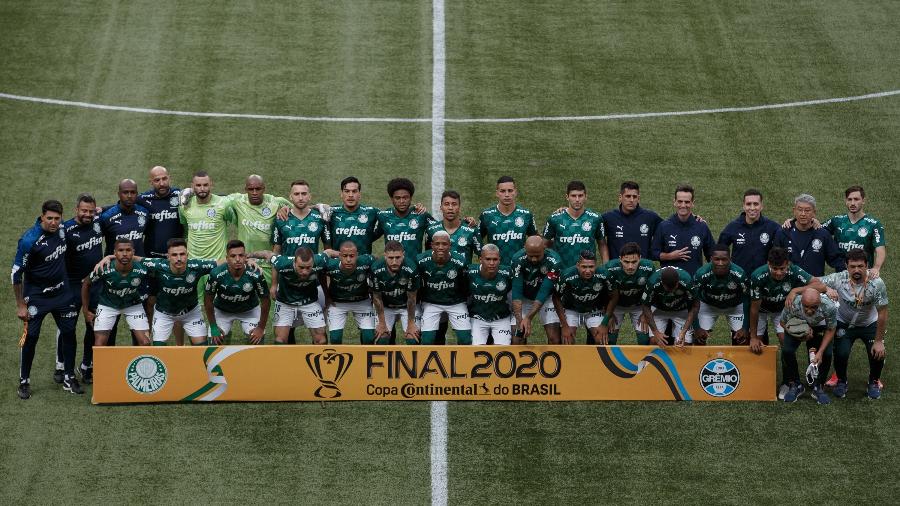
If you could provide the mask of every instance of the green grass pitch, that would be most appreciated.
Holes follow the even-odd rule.
[[[589,115],[694,110],[858,95],[900,88],[900,4],[894,2],[560,1],[446,1],[446,117],[451,119]],[[0,0],[0,93],[156,109],[300,116],[430,118],[432,102],[432,10],[430,1],[134,1],[17,2]],[[449,503],[783,503],[877,504],[900,494],[893,470],[900,468],[896,355],[896,317],[889,323],[883,400],[863,401],[866,364],[860,346],[851,358],[849,398],[821,408],[806,398],[796,404],[612,403],[449,403],[448,494]],[[32,377],[34,398],[24,403],[16,397],[18,325],[11,288],[0,294],[5,315],[0,324],[0,503],[339,503],[420,504],[430,502],[429,403],[290,403],[97,407],[63,392],[51,382],[53,325],[45,326]],[[609,209],[622,179],[641,181],[643,205],[668,216],[675,184],[690,181],[697,189],[696,211],[707,219],[715,235],[738,213],[742,190],[758,186],[765,194],[766,214],[779,221],[788,215],[792,196],[807,191],[820,199],[820,218],[843,212],[842,189],[862,183],[870,196],[867,210],[885,223],[890,256],[883,272],[892,299],[900,302],[900,269],[892,247],[900,238],[897,177],[900,154],[900,96],[855,102],[739,113],[639,119],[498,124],[448,123],[446,127],[446,187],[460,190],[467,215],[492,203],[495,177],[510,173],[520,183],[520,201],[542,220],[562,203],[567,180],[585,179],[593,209]],[[362,179],[365,203],[387,207],[386,181],[400,174],[417,182],[419,201],[430,203],[431,127],[429,123],[336,123],[187,117],[104,111],[0,99],[1,255],[10,265],[18,237],[33,221],[43,200],[57,197],[70,209],[78,192],[91,191],[104,203],[114,200],[117,180],[132,176],[146,190],[146,170],[164,164],[182,187],[195,169],[209,170],[219,192],[239,191],[247,173],[263,174],[272,193],[286,194],[289,180],[309,178],[318,201],[337,201],[339,179],[353,173]],[[720,323],[713,341],[726,342]]]

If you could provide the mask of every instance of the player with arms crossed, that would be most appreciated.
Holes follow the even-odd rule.
[[[326,309],[329,331],[329,344],[342,344],[344,329],[349,314],[353,314],[360,332],[360,344],[377,344],[375,333],[375,312],[370,296],[368,281],[374,259],[370,254],[359,255],[355,242],[348,240],[341,243],[337,258],[330,258],[323,272],[327,276]]]
[[[589,250],[583,250],[575,266],[563,271],[557,281],[552,298],[557,315],[561,323],[561,344],[575,344],[576,332],[582,324],[588,329],[587,344],[607,344],[605,337],[599,332],[603,317],[602,309],[607,305],[610,293],[607,275],[603,269],[597,269],[596,253]]]
[[[648,324],[643,318],[641,303],[643,293],[650,278],[656,270],[654,263],[641,257],[640,246],[634,242],[628,242],[622,248],[618,258],[610,261],[605,266],[611,291],[610,299],[600,331],[607,334],[608,344],[613,345],[617,344],[620,331],[628,314],[636,333],[637,345],[649,345],[650,337]]]
[[[540,319],[550,344],[561,344],[560,321],[551,297],[554,287],[562,269],[562,259],[556,251],[547,248],[541,236],[534,235],[526,238],[525,247],[514,255],[511,268],[513,278],[512,295],[512,307],[517,326],[514,343],[521,344],[531,335],[532,321],[535,315],[540,315]]]
[[[469,297],[468,308],[471,323],[472,345],[486,345],[490,335],[495,345],[508,345],[512,343],[512,321],[508,298],[512,285],[512,280],[509,268],[500,266],[500,253],[497,245],[487,244],[481,248],[480,263],[469,266],[467,273]]]
[[[710,262],[701,267],[694,276],[693,283],[696,298],[694,303],[698,312],[699,328],[694,331],[694,344],[705,345],[715,323],[720,316],[725,316],[730,329],[732,345],[746,345],[748,332],[744,327],[745,311],[749,306],[749,280],[743,269],[732,262],[728,245],[718,244],[713,247]]]
[[[422,302],[423,310],[420,343],[428,345],[434,344],[442,313],[446,315],[460,345],[468,345],[472,343],[470,319],[466,305],[467,293],[467,266],[461,253],[451,252],[450,235],[445,231],[437,231],[432,238],[431,250],[423,252],[417,259],[417,267],[420,279],[419,298]]]
[[[838,380],[833,392],[836,397],[845,398],[848,388],[848,378],[847,371],[852,344],[858,339],[863,342],[866,348],[869,362],[869,372],[867,394],[870,399],[880,399],[882,389],[879,382],[885,359],[884,339],[888,315],[888,297],[886,287],[882,278],[872,278],[872,271],[868,269],[868,256],[864,249],[858,248],[850,251],[847,255],[847,270],[822,277],[821,282],[827,287],[829,296],[838,300],[837,327],[834,354],[834,362]]]
[[[698,309],[694,304],[694,296],[691,276],[685,270],[670,266],[661,268],[652,275],[648,281],[642,299],[642,312],[651,330],[651,343],[663,347],[670,343],[668,338],[662,330],[671,322],[674,344],[679,347],[692,343],[693,337],[692,325]]]
[[[140,287],[147,281],[149,274],[147,268],[134,262],[134,245],[130,239],[117,239],[114,244],[114,261],[112,266],[99,264],[90,277],[85,279],[82,285],[82,309],[86,321],[93,322],[95,337],[94,346],[107,346],[110,332],[115,325],[119,315],[124,315],[127,323],[139,345],[144,346],[150,345],[149,332],[149,320],[141,301]],[[91,283],[102,283],[96,313],[90,310],[90,299]]]
[[[419,287],[419,278],[415,261],[406,255],[402,243],[390,239],[385,245],[384,258],[374,261],[369,281],[373,303],[378,319],[375,331],[377,339],[382,340],[390,335],[398,319],[405,330],[406,344],[414,344],[418,343],[417,310],[417,291]]]
[[[17,317],[24,322],[25,329],[23,337],[19,344],[21,348],[20,377],[17,393],[22,400],[31,398],[30,374],[42,323],[47,314],[52,314],[60,335],[59,339],[62,345],[64,374],[62,384],[65,391],[82,394],[82,389],[75,376],[74,368],[75,358],[75,330],[78,314],[75,309],[67,279],[65,255],[67,249],[65,233],[60,229],[63,209],[60,201],[48,200],[43,203],[39,220],[19,238],[11,273],[11,278],[15,296]]]
[[[208,276],[204,297],[204,307],[209,325],[209,333],[214,344],[223,344],[225,335],[229,334],[235,321],[240,322],[243,332],[248,336],[250,344],[262,344],[270,308],[270,300],[268,287],[260,270],[248,268],[248,260],[244,243],[238,240],[231,240],[226,245],[226,262],[212,270]]]

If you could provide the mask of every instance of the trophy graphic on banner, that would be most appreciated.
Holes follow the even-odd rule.
[[[340,380],[348,371],[353,359],[352,353],[340,353],[333,349],[328,348],[319,353],[308,353],[305,358],[308,366],[312,372],[320,382],[320,386],[315,390],[314,395],[319,398],[330,399],[336,398],[342,396],[337,384]]]

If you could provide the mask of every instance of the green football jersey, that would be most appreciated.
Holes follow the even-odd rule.
[[[515,253],[524,247],[526,238],[537,233],[533,214],[528,210],[517,205],[509,215],[502,214],[496,205],[483,210],[479,218],[479,236],[484,238],[483,244],[493,243],[500,249],[501,265],[509,266]]]
[[[851,282],[849,271],[843,271],[824,276],[820,279],[826,286],[837,291],[839,300],[838,315],[838,320],[852,327],[865,327],[876,323],[878,319],[878,308],[888,306],[888,294],[883,278],[867,279],[863,287]]]
[[[558,280],[562,269],[562,260],[558,253],[551,249],[545,249],[544,258],[536,264],[529,261],[524,248],[514,254],[512,260],[510,268],[513,278],[512,296],[514,300],[536,300],[541,287],[544,281],[549,279],[552,285]]]
[[[829,329],[836,329],[838,318],[838,303],[834,302],[826,294],[820,294],[820,304],[812,315],[807,315],[804,307],[802,304],[802,297],[795,297],[791,303],[790,308],[783,308],[780,318],[783,323],[795,318],[803,320],[811,327],[825,327]]]
[[[597,254],[597,243],[605,238],[605,232],[604,223],[601,215],[588,208],[577,219],[573,218],[566,209],[551,215],[548,219],[543,232],[544,238],[553,241],[552,248],[559,253],[563,261],[564,268],[575,266],[583,250],[589,250]]]
[[[317,210],[311,209],[305,218],[300,219],[291,212],[286,220],[276,219],[272,228],[272,243],[281,246],[281,255],[294,256],[297,249],[304,246],[309,248],[316,254],[319,250],[320,241],[325,249],[331,245],[331,237],[328,225]]]
[[[170,315],[179,315],[195,308],[198,304],[197,285],[201,277],[208,274],[217,267],[216,261],[209,259],[188,259],[185,269],[181,274],[173,274],[167,258],[143,258],[142,264],[156,280],[158,288],[157,298],[155,306],[157,310]]]
[[[401,243],[408,258],[416,258],[423,250],[423,242],[428,226],[436,220],[428,213],[419,214],[411,211],[405,216],[401,217],[397,215],[393,207],[378,212],[378,230],[384,237],[385,241],[397,241]]]
[[[588,313],[598,311],[603,311],[609,299],[610,289],[608,275],[603,267],[598,267],[591,278],[584,279],[580,276],[577,267],[573,266],[563,271],[556,283],[555,288],[565,309],[581,313]]]
[[[340,258],[330,258],[325,266],[325,272],[329,279],[328,292],[332,301],[337,302],[359,302],[369,298],[368,278],[375,258],[371,255],[358,255],[356,268],[347,274],[340,269]]]
[[[132,263],[132,269],[126,273],[120,273],[111,264],[101,273],[92,272],[90,276],[91,282],[102,282],[98,304],[117,309],[122,309],[141,303],[140,285],[149,277],[148,269],[139,263]]]
[[[414,257],[406,256],[399,272],[395,274],[390,273],[384,259],[378,259],[373,263],[369,283],[372,290],[380,294],[385,307],[392,308],[406,308],[408,292],[416,292],[419,288],[419,278]]]
[[[263,201],[258,205],[251,204],[248,195],[244,193],[237,193],[229,196],[232,201],[237,227],[237,238],[245,244],[247,252],[266,250],[272,250],[272,230],[279,208],[292,205],[287,199],[267,194],[263,194]]]
[[[461,223],[459,227],[450,235],[451,251],[460,253],[463,257],[466,263],[470,262],[474,254],[478,254],[481,248],[481,244],[477,229]],[[437,221],[429,226],[426,232],[426,248],[430,248],[430,244],[436,232],[441,231],[450,232],[445,229],[443,222]]]
[[[761,312],[780,313],[784,307],[784,302],[789,292],[794,288],[807,285],[813,277],[801,268],[791,263],[785,278],[779,281],[772,278],[767,265],[761,266],[754,271],[750,278],[750,300],[761,300]]]
[[[213,305],[220,310],[229,313],[235,314],[249,311],[258,306],[261,298],[269,298],[269,289],[261,272],[253,270],[246,269],[239,279],[235,279],[228,270],[227,264],[221,264],[211,271],[207,280],[205,291],[213,296]]]
[[[732,262],[729,271],[725,276],[719,277],[713,271],[713,263],[706,263],[695,274],[693,280],[695,296],[708,305],[721,309],[732,308],[744,302],[749,296],[749,280],[744,270]]]
[[[329,229],[334,249],[339,249],[341,244],[349,240],[357,246],[359,256],[372,253],[372,245],[381,235],[378,225],[378,209],[370,206],[360,205],[353,211],[349,211],[342,205],[334,205],[332,209],[332,213],[329,224]]]
[[[828,219],[823,225],[833,236],[839,247],[845,254],[853,249],[861,248],[866,252],[869,266],[873,266],[875,249],[881,246],[885,246],[884,228],[880,221],[866,214],[855,223],[851,222],[849,215],[845,214]]]
[[[432,258],[432,251],[428,250],[419,255],[417,262],[417,269],[420,281],[419,299],[428,303],[442,305],[452,305],[466,302],[468,286],[466,280],[467,266],[461,254],[452,252],[449,261],[441,266],[435,263]]]
[[[287,304],[298,305],[306,305],[317,301],[319,282],[318,274],[326,267],[329,258],[323,254],[315,254],[313,258],[313,265],[311,273],[308,278],[302,280],[294,268],[294,255],[274,255],[271,259],[272,266],[278,274],[278,285],[276,295],[276,301]]]
[[[480,264],[474,264],[469,267],[467,272],[469,296],[468,306],[470,317],[485,321],[493,321],[511,316],[511,312],[508,298],[512,285],[511,272],[506,268],[502,266],[491,280],[482,276]]]
[[[646,288],[642,297],[642,304],[655,307],[658,310],[672,312],[687,310],[693,305],[694,297],[691,276],[685,270],[675,267],[666,267],[658,270],[649,278]],[[668,292],[663,286],[661,278],[662,272],[667,268],[673,268],[677,270],[679,279],[677,286],[673,292]]]
[[[631,275],[626,274],[622,265],[620,259],[616,258],[609,261],[605,266],[609,279],[611,290],[618,290],[619,294],[618,307],[632,307],[640,305],[643,293],[650,278],[656,270],[654,263],[648,259],[640,258],[637,270]]]
[[[226,245],[228,241],[227,224],[235,222],[235,215],[231,198],[212,195],[208,204],[198,204],[196,196],[191,196],[189,206],[179,206],[179,217],[181,222],[185,227],[186,237],[188,244],[188,255],[193,258],[203,258],[224,259],[226,254]]]

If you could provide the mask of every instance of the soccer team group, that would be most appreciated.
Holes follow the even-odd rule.
[[[848,359],[855,340],[865,344],[870,366],[866,396],[880,398],[888,299],[880,273],[887,252],[882,224],[864,212],[865,191],[856,185],[845,190],[846,214],[818,222],[814,197],[803,193],[794,199],[793,218],[780,224],[764,216],[762,193],[752,189],[743,193],[743,212],[725,227],[716,242],[706,222],[693,213],[694,189],[684,184],[674,189],[674,213],[667,220],[640,205],[640,186],[631,180],[620,184],[618,207],[601,214],[586,207],[587,191],[582,181],[570,181],[565,189],[566,206],[551,214],[539,235],[532,212],[517,204],[516,181],[505,175],[496,182],[497,204],[482,211],[478,218],[464,216],[459,192],[448,190],[441,195],[439,219],[413,200],[416,187],[405,177],[387,183],[391,206],[381,210],[361,203],[362,183],[352,176],[340,183],[341,204],[314,204],[308,181],[292,181],[287,199],[268,194],[261,176],[248,176],[243,193],[215,195],[209,173],[195,172],[188,190],[172,187],[166,168],[156,166],[149,173],[150,190],[140,194],[133,179],[119,182],[117,203],[101,208],[89,193],[78,196],[73,218],[63,223],[64,208],[58,200],[44,201],[38,221],[20,238],[12,270],[18,318],[24,321],[18,396],[29,399],[31,369],[43,319],[52,314],[58,329],[55,379],[67,392],[84,393],[76,375],[76,325],[80,311],[86,323],[80,377],[92,383],[92,346],[115,345],[117,322],[124,317],[135,345],[183,344],[185,334],[193,345],[232,343],[231,330],[239,325],[251,344],[263,343],[272,310],[274,344],[295,344],[295,328],[306,327],[312,344],[342,344],[345,324],[352,314],[362,344],[443,344],[450,327],[458,344],[525,344],[537,316],[550,344],[574,344],[578,328],[585,327],[587,344],[617,344],[622,326],[630,320],[638,344],[664,346],[705,345],[717,319],[722,316],[731,330],[731,344],[760,352],[773,331],[781,346],[783,377],[779,398],[792,403],[806,391],[795,353],[804,342],[811,361],[805,378],[817,403],[831,402],[825,386],[839,399],[846,396]],[[383,255],[373,255],[373,244],[383,236]],[[833,358],[836,375],[827,378]]]

